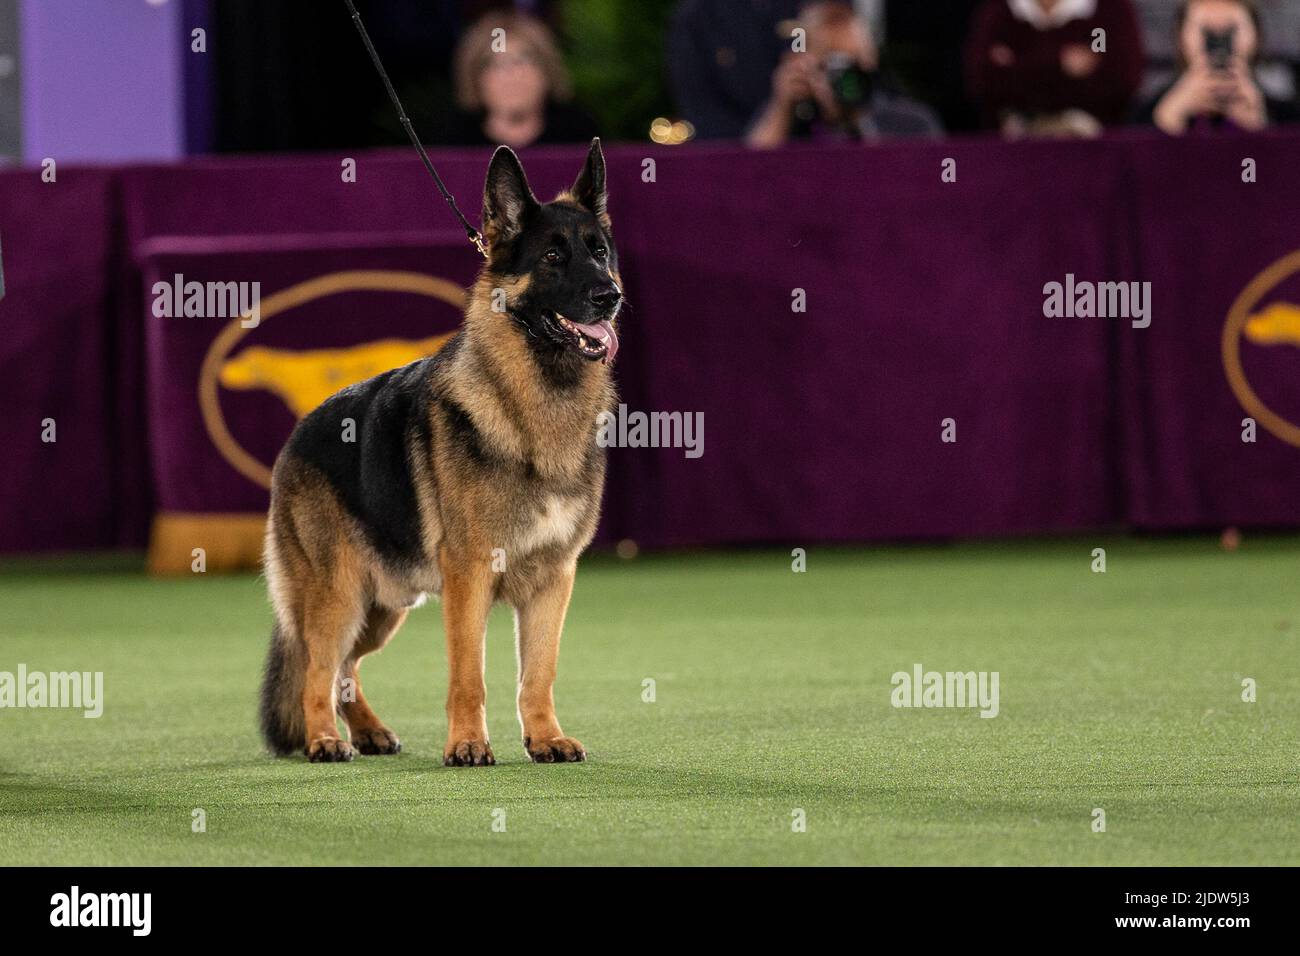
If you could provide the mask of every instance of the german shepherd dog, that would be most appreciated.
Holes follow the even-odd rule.
[[[469,293],[463,327],[437,354],[341,390],[300,421],[274,465],[264,567],[276,618],[262,687],[261,725],[268,748],[280,755],[303,750],[312,762],[349,761],[356,754],[396,754],[399,738],[370,708],[357,675],[362,657],[382,648],[426,594],[441,594],[449,662],[445,765],[495,764],[485,714],[484,649],[487,616],[495,600],[515,609],[518,670],[517,709],[525,751],[534,762],[584,761],[585,747],[562,731],[552,703],[560,639],[579,555],[595,533],[605,473],[604,451],[596,444],[597,418],[616,401],[609,368],[619,346],[614,327],[623,293],[606,208],[606,163],[595,139],[572,189],[543,205],[534,197],[516,154],[501,146],[491,159],[484,190],[483,221],[488,258]],[[348,725],[347,738],[338,731],[337,714]],[[354,441],[342,440],[351,419]]]

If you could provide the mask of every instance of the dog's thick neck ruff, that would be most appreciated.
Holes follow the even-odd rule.
[[[506,312],[495,312],[490,305],[494,279],[485,269],[471,297],[459,346],[452,355],[446,381],[451,398],[463,408],[494,455],[530,465],[543,477],[571,479],[582,473],[595,438],[598,415],[616,403],[610,365],[585,358],[553,342],[535,342],[521,322]]]

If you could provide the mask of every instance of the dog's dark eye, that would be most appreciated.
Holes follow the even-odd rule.
[[[608,255],[608,251],[606,247],[602,246],[597,246],[592,253],[597,260],[604,261]]]
[[[552,248],[545,252],[543,257],[546,262],[554,264],[561,262],[562,256],[558,249]]]

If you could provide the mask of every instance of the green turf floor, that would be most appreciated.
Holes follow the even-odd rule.
[[[584,559],[566,631],[556,694],[561,721],[590,751],[585,765],[530,765],[520,746],[513,705],[513,636],[507,612],[495,611],[488,637],[488,714],[497,767],[443,768],[445,669],[438,606],[416,610],[386,652],[369,660],[363,674],[370,702],[404,740],[404,753],[331,766],[265,756],[254,729],[256,689],[270,618],[261,582],[253,576],[150,580],[120,567],[23,564],[0,569],[0,670],[104,671],[106,703],[100,720],[55,710],[0,710],[0,856],[5,864],[1300,864],[1300,538],[1249,539],[1233,554],[1207,539],[1156,541],[1110,539],[809,552],[807,573],[792,573],[787,552]],[[894,709],[890,677],[917,664],[939,671],[998,671],[1001,713],[989,720],[970,710]],[[1107,574],[1089,571],[1096,546],[1107,548]],[[1241,701],[1243,677],[1258,681],[1258,701]],[[1105,809],[1106,833],[1092,832],[1093,808]],[[192,833],[193,810],[206,811],[207,832]],[[796,809],[806,816],[806,833],[791,829]],[[643,702],[645,680],[655,681],[655,702]]]

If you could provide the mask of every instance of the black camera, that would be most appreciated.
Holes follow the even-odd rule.
[[[1210,64],[1215,70],[1226,70],[1234,57],[1235,49],[1235,37],[1237,28],[1235,25],[1221,31],[1217,31],[1207,28],[1203,28],[1204,49]]]
[[[835,99],[840,106],[851,109],[861,106],[871,100],[874,90],[874,75],[862,69],[853,56],[843,53],[832,53],[823,60],[823,68],[829,86]]]

